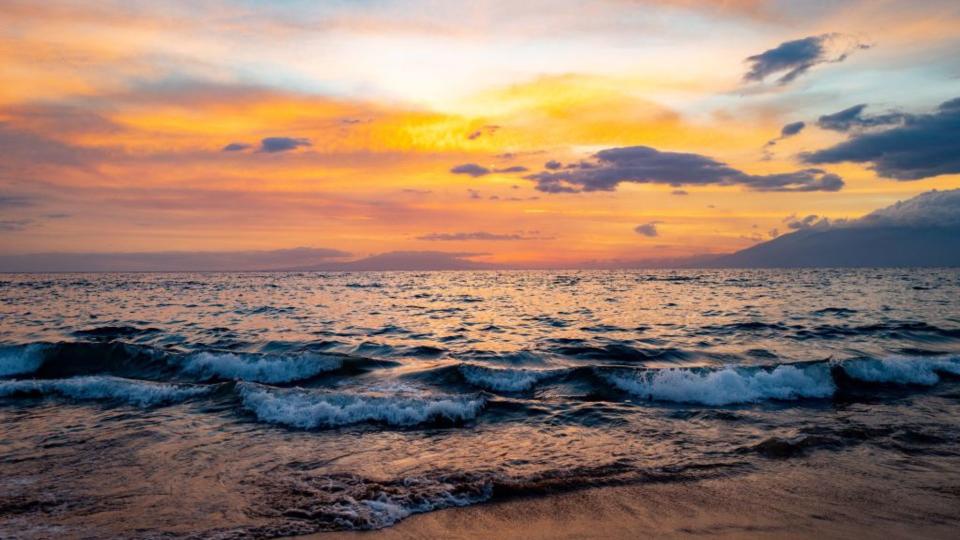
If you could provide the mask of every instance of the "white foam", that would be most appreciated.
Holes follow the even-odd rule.
[[[12,346],[0,347],[0,377],[22,374],[32,373],[39,369],[43,362],[43,354],[47,347],[45,344],[31,344],[24,346]]]
[[[216,377],[233,380],[269,383],[282,383],[305,379],[326,372],[340,368],[343,362],[341,358],[336,356],[308,353],[281,355],[250,354],[219,352],[200,352],[177,359],[185,373],[206,377]]]
[[[111,376],[83,376],[65,379],[50,379],[16,380],[0,381],[0,398],[21,394],[54,394],[79,400],[113,400],[143,407],[183,401],[192,397],[208,392],[210,388],[195,386],[179,385],[127,379]]]
[[[627,392],[650,399],[711,405],[754,402],[773,399],[782,400],[791,400],[803,398],[822,398],[832,396],[836,389],[827,365],[818,365],[801,368],[789,365],[781,365],[772,370],[740,368],[731,367],[714,370],[699,370],[676,368],[644,371],[634,374],[607,374],[606,378],[617,387]]]
[[[528,390],[541,381],[550,377],[555,376],[565,371],[556,369],[552,370],[541,370],[517,368],[495,368],[473,364],[460,364],[459,369],[464,378],[472,385],[492,391],[517,392]]]
[[[475,418],[485,404],[483,398],[446,395],[406,394],[385,395],[379,393],[349,392],[297,389],[272,389],[249,383],[241,383],[238,387],[244,406],[263,421],[307,429],[322,427],[333,427],[364,422],[381,422],[396,426],[410,426],[436,420],[463,421]]]
[[[940,373],[948,373],[960,375],[960,357],[895,357],[879,359],[850,360],[839,363],[850,378],[866,382],[894,384],[911,384],[931,386],[937,384],[940,380]]]

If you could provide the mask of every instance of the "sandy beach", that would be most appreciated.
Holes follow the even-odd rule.
[[[730,477],[691,482],[595,488],[536,498],[526,498],[444,510],[413,516],[388,529],[378,531],[322,534],[303,537],[315,540],[417,539],[426,538],[476,539],[497,538],[553,539],[704,538],[933,538],[956,538],[960,525],[960,497],[956,469],[942,459],[886,464],[887,469],[868,464],[868,451],[854,451],[841,456],[823,454],[811,460],[772,462],[764,470]],[[901,467],[902,475],[892,475],[897,466]]]

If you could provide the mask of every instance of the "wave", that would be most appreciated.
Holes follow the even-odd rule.
[[[960,375],[960,357],[955,356],[926,358],[894,357],[879,359],[868,359],[852,360],[839,363],[843,371],[848,377],[861,382],[891,384],[909,384],[931,386],[940,382],[941,374]]]
[[[10,346],[0,347],[0,377],[32,373],[39,369],[43,362],[44,358],[44,352],[49,347],[45,344],[37,343],[23,346]]]
[[[171,357],[172,361],[178,364],[184,373],[205,378],[214,378],[267,383],[284,383],[311,378],[325,372],[337,370],[343,366],[343,357],[313,353],[274,355],[219,352],[200,352],[181,357]]]
[[[83,376],[65,379],[41,379],[0,381],[0,397],[8,397],[38,395],[58,395],[78,400],[96,400],[117,401],[142,407],[146,407],[179,402],[210,392],[210,387],[205,387],[134,380],[110,376]]]
[[[468,383],[486,390],[508,392],[520,392],[529,390],[541,381],[567,372],[567,369],[545,369],[541,370],[516,368],[495,368],[473,364],[460,364],[459,369],[461,374]]]
[[[843,382],[903,385],[936,385],[944,374],[960,376],[960,356],[941,357],[891,357],[880,359],[854,359],[832,362],[825,361],[794,365],[781,365],[771,368],[748,367],[702,368],[672,368],[601,372],[601,377],[620,390],[650,400],[718,406],[774,400],[790,400],[828,398],[833,396]]]
[[[480,396],[460,396],[440,394],[429,394],[400,391],[395,393],[367,392],[341,392],[325,390],[289,389],[270,388],[252,383],[239,383],[238,389],[243,405],[262,421],[304,429],[329,428],[366,422],[381,423],[399,427],[433,423],[461,423],[475,418],[485,405],[485,399]]]
[[[836,389],[828,366],[822,364],[805,368],[783,364],[771,370],[742,368],[704,369],[700,370],[677,368],[638,371],[632,374],[608,373],[603,375],[609,382],[621,390],[651,400],[691,403],[718,406],[740,403],[748,403],[774,399],[781,400],[791,400],[803,398],[823,398],[832,396]]]

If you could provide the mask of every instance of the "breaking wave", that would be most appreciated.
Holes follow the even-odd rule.
[[[485,399],[479,396],[461,396],[399,392],[392,394],[373,392],[350,392],[319,390],[270,388],[252,383],[239,383],[238,389],[243,405],[262,421],[304,429],[328,428],[366,422],[382,423],[393,426],[412,426],[431,423],[461,423],[475,418],[485,405]]]
[[[0,377],[30,373],[34,372],[40,367],[43,362],[43,354],[47,346],[44,344],[37,343],[23,346],[12,346],[0,347]]]
[[[0,381],[0,397],[7,397],[37,395],[57,395],[78,400],[96,400],[117,401],[142,407],[146,407],[179,402],[210,392],[210,387],[205,387],[142,381],[109,376],[82,376],[65,379],[31,380],[16,380]]]
[[[817,362],[799,365],[779,365],[774,368],[730,367],[716,369],[698,368],[672,368],[602,373],[602,377],[618,389],[648,400],[699,404],[717,406],[773,400],[788,400],[830,398],[838,391],[837,376],[854,382],[899,385],[936,385],[944,374],[960,376],[960,357],[950,356],[933,358],[921,357],[892,357],[880,359],[854,359],[836,362]]]
[[[304,353],[285,355],[270,355],[217,352],[199,352],[176,360],[184,373],[206,378],[216,378],[267,383],[285,383],[309,378],[341,368],[343,364],[343,357],[311,353]]]
[[[492,391],[513,392],[519,392],[529,390],[541,381],[567,372],[563,369],[539,369],[495,368],[473,364],[460,364],[459,369],[465,380],[475,386]]]
[[[776,399],[789,400],[804,398],[822,398],[832,396],[836,388],[828,367],[824,364],[803,368],[783,364],[771,370],[760,369],[728,368],[712,370],[701,370],[674,368],[642,371],[631,374],[605,374],[606,379],[620,390],[651,400],[704,404],[716,406]]]

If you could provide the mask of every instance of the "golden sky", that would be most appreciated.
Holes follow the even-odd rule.
[[[575,265],[588,261],[655,259],[734,251],[788,231],[790,216],[854,217],[928,190],[960,187],[956,158],[917,169],[879,153],[821,153],[855,142],[860,152],[876,131],[939,123],[938,106],[960,95],[960,4],[953,0],[802,2],[664,0],[441,1],[269,2],[248,1],[150,2],[0,0],[0,249],[3,253],[270,250],[303,246],[340,250],[356,257],[401,250],[485,253],[477,260],[534,266]],[[867,106],[839,129],[819,120],[862,103]]]

